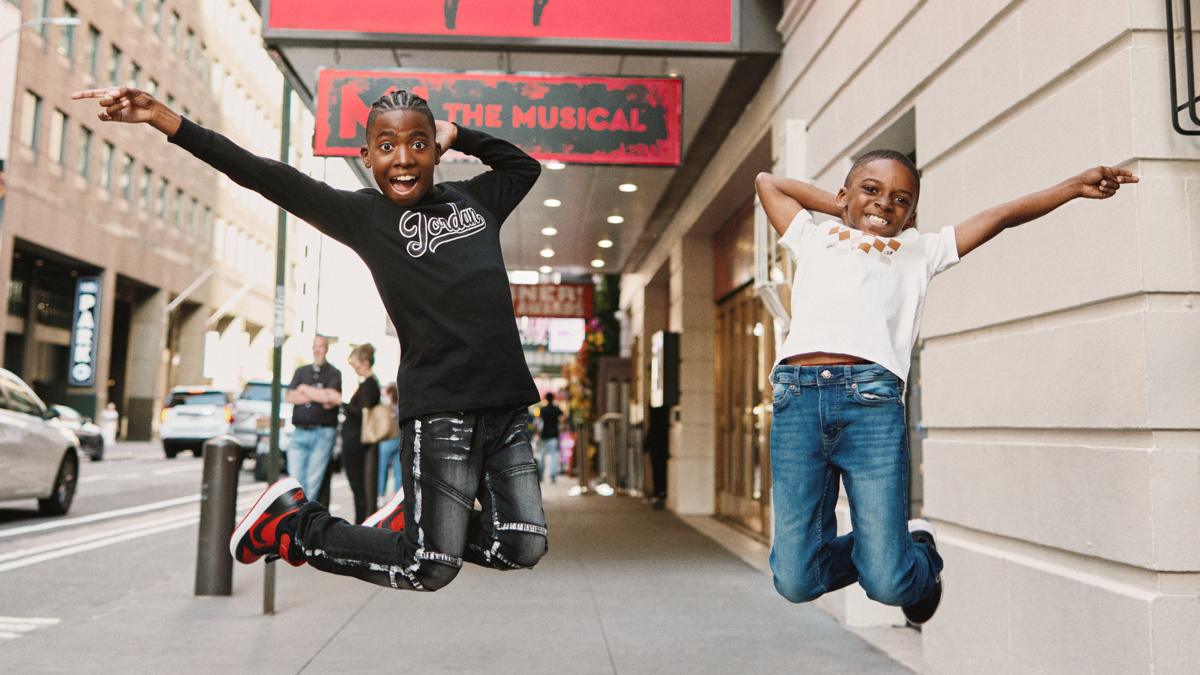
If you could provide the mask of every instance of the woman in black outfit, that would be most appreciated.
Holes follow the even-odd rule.
[[[372,370],[375,350],[371,344],[363,344],[354,348],[349,357],[349,364],[361,380],[358,387],[348,403],[343,406],[344,420],[342,427],[342,460],[344,469],[354,497],[355,511],[354,524],[361,524],[375,509],[375,485],[365,486],[365,462],[367,447],[361,440],[363,420],[363,410],[378,405],[381,399],[380,385]]]

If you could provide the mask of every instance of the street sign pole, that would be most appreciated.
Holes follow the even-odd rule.
[[[279,479],[280,453],[279,447],[281,398],[282,350],[285,334],[285,304],[287,212],[278,208],[273,335],[274,339],[272,376],[271,413],[267,474],[269,483],[273,484]],[[280,162],[289,163],[291,108],[292,88],[285,78],[283,92],[280,155]],[[275,563],[271,562],[266,564],[264,575],[263,614],[274,614],[275,586]]]

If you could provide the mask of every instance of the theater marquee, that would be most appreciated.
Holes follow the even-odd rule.
[[[681,161],[682,84],[680,79],[459,73],[438,72],[322,70],[318,80],[315,153],[323,156],[357,156],[365,141],[365,123],[371,103],[389,90],[402,89],[416,93],[429,101],[436,118],[479,129],[513,143],[537,159],[569,162],[674,166]]]

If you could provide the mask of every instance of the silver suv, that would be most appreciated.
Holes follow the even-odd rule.
[[[195,387],[175,387],[170,393],[161,411],[159,434],[166,458],[174,458],[181,450],[190,449],[195,457],[202,456],[204,442],[214,437],[231,433],[233,429],[234,413],[226,392],[210,387],[199,386]]]
[[[258,447],[269,439],[270,429],[271,392],[271,382],[253,381],[247,383],[233,405],[233,434],[237,439],[246,456],[253,455]],[[280,450],[286,450],[294,428],[291,422],[293,405],[281,400],[280,417]],[[281,396],[287,396],[285,386]]]

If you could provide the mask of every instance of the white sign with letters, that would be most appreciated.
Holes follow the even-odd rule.
[[[83,387],[92,386],[95,382],[95,372],[97,357],[97,339],[99,332],[101,285],[101,277],[81,277],[77,278],[75,306],[72,316],[71,341],[68,377],[68,385]]]

